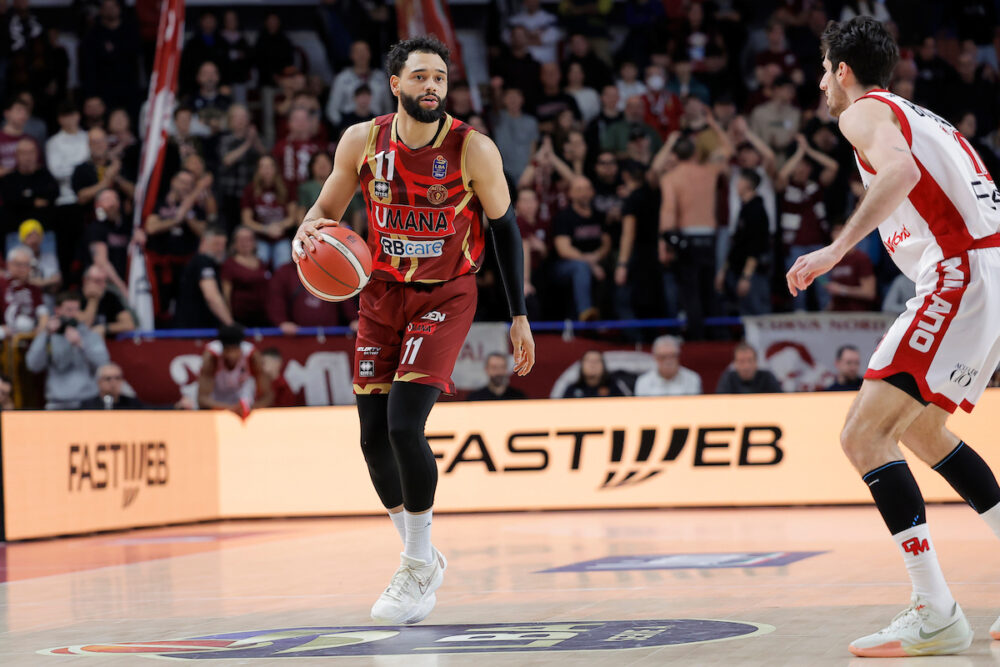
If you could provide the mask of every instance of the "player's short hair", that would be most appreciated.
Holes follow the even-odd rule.
[[[744,168],[739,171],[739,177],[747,181],[750,185],[752,189],[756,191],[762,181],[761,177],[755,169]]]
[[[821,43],[824,56],[830,60],[832,69],[836,70],[842,61],[850,66],[858,82],[863,86],[872,86],[887,87],[894,69],[899,59],[899,49],[893,38],[882,23],[869,16],[858,16],[846,22],[830,21],[823,33]]]
[[[434,36],[420,36],[398,42],[391,48],[387,57],[386,69],[388,76],[399,76],[410,54],[415,52],[437,54],[444,62],[447,69],[450,65],[450,49]]]
[[[674,144],[673,151],[681,161],[687,160],[693,157],[696,148],[694,143],[689,137],[683,137]]]
[[[846,344],[839,347],[836,353],[836,360],[839,361],[842,359],[843,353],[847,351],[851,351],[859,353],[858,349],[855,345]]]
[[[237,324],[225,325],[219,328],[219,334],[218,338],[224,347],[237,346],[244,340],[245,332],[243,327]]]

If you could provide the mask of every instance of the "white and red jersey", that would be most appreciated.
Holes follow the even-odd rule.
[[[1000,193],[975,150],[956,128],[934,113],[888,91],[877,89],[869,92],[860,99],[877,99],[893,109],[920,173],[920,179],[907,198],[879,227],[879,233],[888,252],[901,271],[914,282],[944,259],[958,256],[972,248],[997,246],[998,239],[984,240],[1000,231]],[[854,150],[864,187],[868,187],[876,172]]]
[[[226,403],[236,403],[245,398],[252,406],[256,392],[256,382],[251,363],[251,358],[255,348],[253,344],[244,340],[240,345],[241,357],[233,368],[227,368],[223,358],[223,347],[221,341],[215,340],[207,344],[206,349],[216,358],[216,368],[213,387],[213,396],[214,400]]]

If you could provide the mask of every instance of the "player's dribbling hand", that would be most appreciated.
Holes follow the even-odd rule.
[[[513,320],[510,330],[510,337],[514,352],[514,373],[520,376],[525,376],[530,372],[535,362],[535,345],[526,316],[516,316]]]
[[[827,273],[839,262],[842,257],[831,245],[799,257],[787,273],[786,278],[789,291],[793,297],[798,295],[799,291],[807,289],[817,277]]]
[[[314,239],[318,239],[321,229],[325,227],[333,227],[338,226],[338,222],[333,220],[322,218],[317,219],[305,220],[299,226],[292,243],[293,253],[292,252],[293,259],[297,264],[299,259],[306,256],[306,252],[314,253],[316,248]]]

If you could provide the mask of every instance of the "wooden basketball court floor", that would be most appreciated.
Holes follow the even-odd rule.
[[[473,665],[855,665],[880,663],[850,656],[847,642],[883,626],[908,603],[909,589],[903,565],[874,507],[707,510],[670,510],[444,515],[435,517],[435,543],[451,561],[433,614],[421,625],[402,628],[374,628],[367,611],[398,565],[399,540],[387,518],[308,519],[212,523],[0,545],[1,665],[144,665],[153,660],[221,660],[223,664],[430,666]],[[1000,543],[968,507],[958,505],[933,505],[927,511],[943,567],[977,634],[971,649],[962,656],[881,661],[890,665],[980,665],[1000,663],[1000,642],[991,642],[987,630],[1000,611]]]

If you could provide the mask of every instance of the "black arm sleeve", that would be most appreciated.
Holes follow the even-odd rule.
[[[510,311],[511,317],[519,316],[527,314],[523,289],[524,283],[523,249],[520,235],[512,205],[509,206],[505,214],[497,219],[489,219],[490,225],[489,230],[492,235],[500,273]]]

